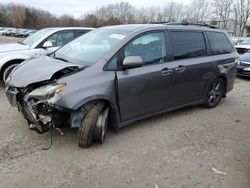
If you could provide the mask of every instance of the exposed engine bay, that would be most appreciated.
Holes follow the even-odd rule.
[[[67,67],[53,74],[50,80],[40,82],[31,84],[24,88],[15,87],[8,83],[11,81],[9,79],[6,85],[6,93],[9,100],[12,106],[17,107],[19,111],[23,114],[24,118],[28,121],[29,128],[36,131],[41,134],[48,131],[51,127],[58,128],[69,123],[70,116],[71,110],[61,107],[55,105],[54,102],[55,96],[60,94],[65,88],[66,84],[62,83],[57,83],[56,80],[61,77],[77,71],[79,71],[79,69],[75,67]]]

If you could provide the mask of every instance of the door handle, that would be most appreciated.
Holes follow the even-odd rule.
[[[161,70],[161,74],[164,76],[171,75],[173,72],[173,70],[166,68],[165,68]]]
[[[186,67],[185,69],[185,66],[181,65],[176,68],[175,67],[175,71],[178,73],[181,73],[185,71]]]

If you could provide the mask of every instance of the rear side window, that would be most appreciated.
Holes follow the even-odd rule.
[[[208,39],[210,44],[211,48],[212,55],[216,55],[230,53],[234,50],[233,49],[228,39],[224,33],[214,32],[207,32]]]
[[[177,31],[174,31],[170,32],[170,37],[172,42],[172,46],[173,56],[175,60],[187,58],[190,58],[204,56],[206,55],[206,48],[203,34],[200,32],[189,32]]]

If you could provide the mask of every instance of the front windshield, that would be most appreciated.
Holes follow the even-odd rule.
[[[111,49],[119,42],[129,34],[129,31],[124,31],[108,29],[97,29],[86,34],[69,43],[57,51],[55,53],[54,57],[56,58],[65,60],[74,63],[79,64],[82,66],[90,66],[94,64],[96,62],[101,59],[101,57]]]
[[[239,43],[241,45],[250,45],[250,40],[244,40]]]
[[[49,28],[45,28],[47,29],[43,29],[36,32],[21,42],[26,45],[31,46],[42,38],[46,35],[47,37],[47,33],[51,32],[53,29]]]

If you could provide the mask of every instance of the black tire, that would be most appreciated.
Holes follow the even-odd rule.
[[[209,89],[207,93],[206,98],[204,105],[205,107],[209,108],[213,108],[217,106],[220,102],[225,93],[225,85],[222,79],[221,78],[217,78],[212,84]]]
[[[99,116],[103,110],[105,106],[103,102],[98,102],[94,104],[93,104],[88,111],[82,120],[81,125],[79,129],[79,147],[86,148],[92,145],[92,144],[94,140],[93,135],[95,128],[95,126]]]
[[[12,71],[19,63],[14,62],[12,63],[11,63],[6,66],[5,65],[2,71],[2,79],[4,83],[5,83],[9,75]]]

